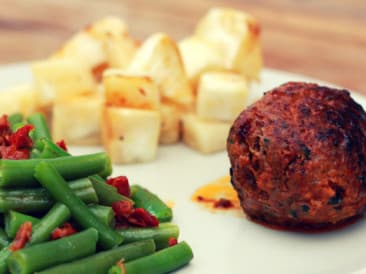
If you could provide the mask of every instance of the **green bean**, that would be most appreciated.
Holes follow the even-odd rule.
[[[121,268],[115,265],[113,266],[109,269],[108,274],[126,274],[122,272]]]
[[[124,245],[123,245],[114,249],[98,253],[98,254],[79,260],[64,264],[59,265],[45,270],[37,273],[40,274],[106,274],[109,268],[118,261],[123,258],[124,261],[130,261],[153,253],[155,249],[154,242],[151,240],[147,240]]]
[[[193,256],[192,250],[186,242],[182,242],[178,244],[168,248],[163,249],[151,255],[146,256],[127,263],[125,265],[126,274],[162,274],[170,272],[175,270],[187,264],[192,260]]]
[[[26,221],[30,221],[34,226],[32,230],[32,234],[30,242],[26,245],[31,245],[35,243],[39,243],[46,240],[49,235],[48,233],[47,237],[43,236],[54,229],[53,228],[57,227],[57,223],[54,222],[54,218],[48,213],[41,221],[38,219],[31,216],[24,215],[16,212],[10,212],[8,217],[10,221],[5,222],[12,226],[18,226],[13,228],[14,237],[20,226]],[[10,243],[0,252],[0,274],[7,273],[6,259],[10,256],[11,252],[9,249]],[[51,210],[51,212],[55,212],[51,215],[58,214],[59,216],[62,210],[65,215],[65,210],[69,211],[67,207],[63,205],[56,204]],[[49,221],[49,223],[45,222]]]
[[[73,217],[82,227],[86,228],[93,227],[99,232],[99,243],[103,249],[110,249],[120,244],[123,240],[122,236],[99,220],[88,208],[82,200],[81,200],[75,195],[66,182],[57,171],[54,167],[46,162],[41,162],[35,169],[35,176],[40,183],[47,189],[56,201],[63,203],[69,208]]]
[[[171,209],[156,195],[152,193],[148,190],[138,185],[131,186],[131,191],[132,195],[131,196],[135,203],[135,207],[141,207],[143,208],[153,215],[157,217],[160,222],[164,222],[171,221],[173,215]]]
[[[43,138],[39,140],[39,148],[40,146],[37,156],[37,158],[55,158],[59,157],[70,156],[70,154],[64,150],[54,143],[53,144],[52,140],[45,138]]]
[[[122,200],[129,201],[133,203],[133,201],[127,197],[118,193],[116,188],[112,186],[107,184],[104,179],[97,175],[94,175],[89,177],[91,180],[94,188],[98,196],[99,202],[100,204],[110,206],[114,203]]]
[[[22,224],[28,221],[32,223],[32,225],[38,224],[39,220],[39,219],[32,216],[26,215],[16,211],[10,210],[5,216],[5,231],[9,238],[14,238],[19,229]]]
[[[9,245],[5,247],[0,251],[0,274],[4,274],[9,273],[8,268],[6,261],[9,256],[11,253],[11,252],[8,247],[9,247]]]
[[[50,209],[54,203],[53,199],[46,189],[42,188],[37,188],[33,189],[27,189],[5,190],[0,190],[0,212],[6,212],[10,210],[14,210],[23,213],[41,213],[46,211]],[[81,179],[75,180],[68,183],[70,187],[78,197],[86,203],[98,203],[98,198],[92,185],[88,178]]]
[[[114,212],[112,208],[113,207],[98,205],[89,205],[88,207],[91,212],[102,222],[110,227],[114,227],[115,223],[115,219]]]
[[[7,260],[7,263],[10,271],[14,274],[28,274],[45,269],[51,266],[79,259],[90,255],[96,253],[96,245],[98,238],[98,233],[95,229],[91,228],[76,234],[53,241],[46,242],[21,249],[11,253]]]
[[[67,221],[71,217],[71,213],[67,206],[63,205],[65,204],[56,203],[50,210],[33,228],[31,238],[29,242],[30,245],[43,242],[48,240],[53,230]]]
[[[41,113],[34,113],[27,118],[27,121],[35,127],[34,134],[34,139],[37,143],[41,138],[45,138],[52,139],[46,120],[43,114]]]
[[[10,126],[13,132],[14,131],[17,129],[14,129],[14,125],[19,124],[17,123],[22,123],[23,121],[23,115],[20,113],[16,113],[12,114],[8,116],[8,120],[10,124]]]
[[[1,227],[0,229],[0,250],[7,246],[9,244],[9,240],[8,237],[5,232]]]
[[[111,168],[112,170],[110,159],[106,153],[98,153],[94,154],[77,156],[69,156],[50,159],[39,159],[17,160],[0,160],[0,187],[30,187],[39,185],[33,175],[35,166],[42,161],[46,161],[57,169],[57,170],[65,179],[70,180],[86,177],[90,175],[98,173],[103,176],[107,176],[111,174]]]
[[[18,122],[20,123],[16,123],[11,126],[11,130],[14,132],[15,132],[19,129],[25,126],[26,125],[28,124],[25,122]],[[30,131],[29,136],[32,136],[33,132],[34,131]]]
[[[153,228],[137,228],[117,229],[117,232],[121,234],[124,239],[124,243],[128,243],[146,239],[153,239],[155,243],[157,249],[165,248],[169,246],[169,239],[172,238],[178,239],[179,233],[179,228],[177,225],[170,223],[160,223],[159,227]]]

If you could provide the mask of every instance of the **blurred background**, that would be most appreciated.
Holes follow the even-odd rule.
[[[198,19],[203,16],[210,7],[221,6],[237,8],[252,14],[260,21],[262,28],[262,41],[265,66],[302,74],[337,84],[366,94],[366,0],[228,0],[224,1],[212,0],[188,0],[180,1],[158,0],[62,0],[0,0],[0,64],[10,63],[44,58],[60,47],[65,40],[78,30],[93,21],[107,15],[121,16],[129,26],[131,36],[142,40],[150,34],[163,31],[178,40],[189,35]]]

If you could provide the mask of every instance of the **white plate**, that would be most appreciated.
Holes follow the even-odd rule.
[[[195,257],[189,266],[179,271],[180,274],[194,274],[217,273],[239,274],[244,273],[253,274],[257,273],[282,274],[307,274],[316,273],[323,274],[366,273],[366,217],[354,224],[342,230],[319,234],[304,234],[272,230],[249,221],[244,216],[240,218],[234,214],[212,213],[202,208],[190,200],[193,193],[199,186],[206,184],[220,177],[228,174],[229,165],[227,156],[225,152],[204,156],[181,145],[159,147],[158,158],[154,162],[138,165],[118,166],[114,167],[114,174],[123,174],[128,176],[131,182],[142,184],[158,194],[164,199],[174,201],[174,222],[180,226],[181,232],[181,239],[185,240],[192,246]],[[287,81],[315,81],[310,78],[278,71],[266,69],[263,73],[261,84],[253,86],[255,97],[263,92]],[[29,70],[26,64],[15,64],[0,68],[0,90],[13,85],[31,81]],[[85,153],[101,150],[101,148],[74,148],[74,153]],[[364,106],[366,106],[366,98],[355,93],[354,97]]]

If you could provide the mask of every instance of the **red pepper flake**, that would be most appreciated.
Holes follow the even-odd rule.
[[[119,261],[116,263],[116,266],[120,269],[121,273],[122,274],[126,274],[126,270],[125,268],[124,261],[123,259]]]
[[[69,236],[78,232],[77,231],[70,223],[65,223],[64,225],[60,227],[55,229],[51,234],[51,239],[54,240]]]
[[[138,89],[141,95],[146,96],[146,91],[142,88],[140,88]]]
[[[131,192],[128,179],[126,176],[119,176],[117,177],[111,178],[107,180],[107,184],[114,186],[120,194],[125,196],[130,198]]]
[[[202,196],[197,196],[197,200],[199,201],[203,201],[206,199]]]
[[[30,222],[26,222],[22,224],[18,230],[16,235],[9,249],[12,251],[15,251],[23,248],[30,239],[31,238],[32,230],[32,223]]]
[[[169,237],[168,244],[169,247],[176,245],[178,242],[176,238],[172,237],[170,239]]]
[[[211,203],[215,203],[217,200],[211,198],[207,198],[199,195],[199,196],[196,197],[196,198],[198,202]]]
[[[143,227],[155,227],[159,225],[158,219],[142,208],[133,208],[133,204],[131,202],[122,200],[111,204],[115,214],[116,223],[116,227],[121,228],[132,226]]]
[[[222,208],[226,209],[234,207],[233,203],[229,200],[224,198],[221,198],[215,202],[214,205],[215,208]]]
[[[234,207],[234,203],[230,200],[225,198],[216,199],[203,197],[203,196],[200,195],[196,197],[197,201],[200,202],[205,203],[212,204],[213,208],[227,209],[232,208]]]
[[[64,140],[59,140],[61,141],[56,142],[57,147],[58,146],[62,149],[67,152],[68,150],[66,143]]]

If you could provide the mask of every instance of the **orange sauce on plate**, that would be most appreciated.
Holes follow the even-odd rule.
[[[196,190],[192,197],[192,200],[201,204],[211,209],[216,210],[228,210],[233,209],[237,210],[240,209],[240,203],[238,199],[237,194],[231,185],[230,180],[230,176],[228,175],[220,178],[210,183],[203,186]]]

